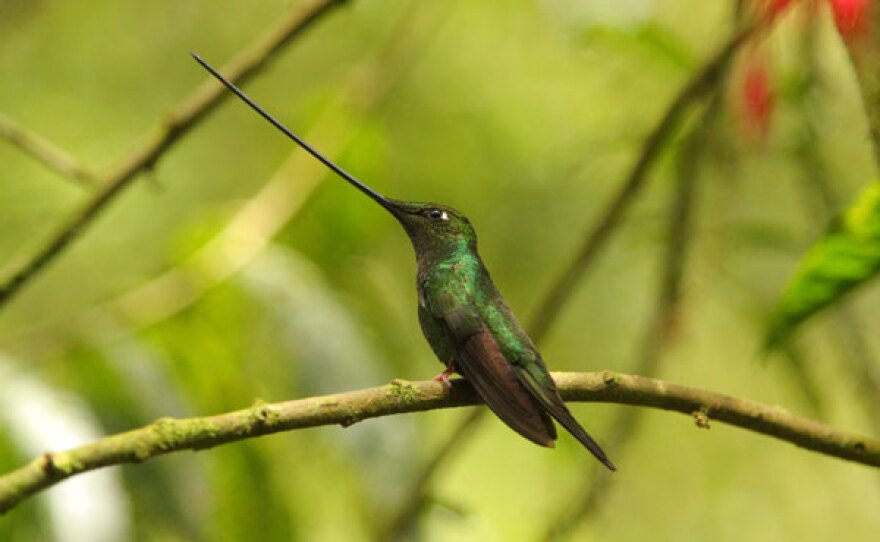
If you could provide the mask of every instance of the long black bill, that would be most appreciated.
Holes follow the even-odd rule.
[[[326,157],[285,126],[270,114],[258,105],[236,86],[222,75],[205,61],[195,52],[190,53],[197,62],[260,115],[326,166],[396,216],[394,204],[387,198],[372,189]]]

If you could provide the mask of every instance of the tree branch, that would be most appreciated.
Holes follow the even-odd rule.
[[[98,217],[100,213],[140,172],[153,166],[160,156],[222,100],[229,95],[219,83],[208,76],[204,82],[165,116],[165,120],[149,134],[101,178],[101,189],[34,257],[0,287],[0,306],[4,305],[48,264],[62,253],[78,235]],[[279,25],[258,38],[232,61],[222,69],[231,81],[242,82],[254,74],[268,62],[271,56],[344,0],[319,0],[293,10]]]
[[[212,238],[180,264],[106,304],[98,309],[123,316],[128,325],[143,327],[169,317],[198,300],[204,293],[226,280],[254,260],[302,207],[314,191],[327,177],[325,167],[295,146],[286,160],[255,195],[247,200],[240,209]],[[329,102],[312,123],[313,127],[304,138],[330,158],[339,154],[351,141],[364,122],[364,117],[383,105],[414,64],[424,45],[434,33],[432,20],[437,17],[432,10],[412,3],[397,22],[386,40],[351,71],[337,92],[338,98]]]
[[[865,21],[866,28],[864,32],[858,32],[854,35],[847,36],[843,31],[841,33],[854,68],[855,73],[859,86],[868,126],[870,132],[876,167],[880,168],[880,9],[869,4],[866,17],[870,19]]]
[[[706,146],[710,144],[717,118],[723,108],[722,91],[716,87],[698,123],[684,139],[677,157],[678,172],[675,190],[671,201],[666,246],[662,259],[658,294],[653,317],[648,326],[635,371],[650,377],[658,374],[662,364],[668,357],[668,351],[677,332],[683,302],[684,272],[693,235],[696,193]],[[575,495],[567,495],[555,508],[558,515],[545,532],[545,541],[564,540],[572,530],[596,512],[602,500],[615,481],[613,476],[593,466],[586,474]],[[621,410],[616,413],[606,440],[606,446],[620,455],[634,439],[641,426],[643,412],[636,410]]]
[[[658,123],[644,141],[640,154],[619,191],[605,209],[598,223],[585,236],[584,243],[571,262],[549,289],[535,314],[530,326],[532,337],[536,341],[543,337],[560,313],[565,301],[572,298],[572,291],[588,268],[643,185],[649,171],[668,140],[672,137],[681,119],[691,106],[714,88],[720,76],[726,69],[737,50],[758,28],[758,24],[752,24],[739,31],[715,53],[678,93]]]
[[[378,533],[374,539],[380,541],[390,541],[413,538],[413,531],[419,527],[414,520],[426,506],[429,496],[429,482],[438,468],[447,461],[450,456],[462,449],[461,445],[472,434],[485,414],[486,409],[475,409],[461,422],[419,470],[417,475],[406,492],[400,508],[384,524],[380,523]]]
[[[96,174],[81,164],[68,153],[42,137],[25,129],[6,115],[0,113],[0,138],[5,139],[49,168],[63,175],[71,178],[90,188],[100,185],[100,180]]]
[[[337,424],[345,427],[366,419],[390,415],[480,404],[478,396],[464,380],[456,379],[448,391],[441,383],[393,381],[388,385],[343,393],[270,404],[259,403],[249,408],[215,416],[181,419],[163,418],[142,428],[110,436],[89,444],[57,453],[46,453],[22,467],[0,477],[0,512],[5,512],[30,495],[75,475],[111,465],[142,462],[161,455],[182,450],[199,450],[227,443],[290,430]],[[880,440],[844,432],[819,422],[791,414],[780,408],[712,392],[683,386],[645,377],[608,372],[594,373],[553,373],[554,378],[565,400],[617,403],[663,409],[695,416],[700,427],[708,427],[708,420],[713,419],[787,441],[806,449],[871,466],[880,467]]]

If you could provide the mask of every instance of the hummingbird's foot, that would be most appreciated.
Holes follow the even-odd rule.
[[[434,380],[443,383],[446,389],[451,389],[451,384],[448,377],[456,372],[452,369],[448,368],[442,372],[432,379]]]

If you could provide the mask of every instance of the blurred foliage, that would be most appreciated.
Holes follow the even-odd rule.
[[[417,328],[413,253],[399,227],[374,204],[328,174],[295,159],[289,143],[239,103],[228,100],[167,152],[63,255],[0,312],[0,470],[6,472],[39,453],[148,423],[158,417],[208,415],[253,404],[431,376],[441,369]],[[731,3],[694,0],[489,0],[352,0],[294,41],[246,87],[253,97],[359,177],[394,198],[443,201],[466,212],[480,233],[480,249],[497,285],[523,321],[572,254],[636,157],[644,136],[688,77],[731,31]],[[787,276],[825,223],[811,205],[818,190],[809,176],[819,170],[845,202],[876,175],[856,81],[840,40],[823,11],[809,59],[799,46],[806,19],[797,9],[760,43],[780,90],[773,119],[762,141],[743,138],[737,118],[735,76],[729,80],[725,112],[704,152],[677,339],[668,352],[663,378],[808,412],[819,393],[824,421],[856,431],[871,432],[872,414],[863,405],[879,389],[854,384],[836,328],[818,325],[797,337],[800,377],[786,364],[755,364],[768,316]],[[459,423],[464,412],[440,411],[278,435],[191,454],[185,453],[81,477],[88,487],[65,482],[0,518],[1,540],[368,540],[397,508],[419,467]],[[0,0],[0,110],[96,170],[116,162],[166,111],[206,77],[188,55],[191,49],[220,65],[298,3],[287,0],[120,3],[107,0]],[[609,452],[621,469],[598,514],[571,533],[571,539],[644,540],[867,540],[880,533],[880,484],[872,471],[727,427],[698,432],[686,417],[647,411],[632,446]],[[578,489],[591,459],[565,435],[552,452],[528,444],[495,420],[487,420],[439,472],[416,533],[426,540],[534,540]],[[681,142],[676,138],[651,174],[649,185],[541,348],[553,370],[633,369],[661,279],[657,272]],[[91,195],[0,140],[0,271],[6,277]],[[270,231],[264,245],[244,259],[247,239],[222,234],[256,200],[265,206],[238,232]],[[572,411],[602,441],[619,406],[577,404]],[[854,316],[873,327],[880,299],[870,286],[853,298]],[[280,174],[302,205],[281,209],[262,191]],[[123,302],[144,291],[167,312],[138,311]],[[190,259],[219,237],[224,243],[209,265],[193,266]],[[169,290],[142,290],[165,272],[180,273]],[[880,335],[869,333],[866,363],[876,366]],[[811,152],[801,152],[809,129]],[[799,86],[806,75],[821,84]]]
[[[880,184],[874,183],[863,191],[853,205],[832,225],[832,229],[812,246],[803,259],[780,301],[767,338],[767,347],[775,347],[788,338],[799,324],[817,312],[841,299],[846,293],[870,279],[880,270]]]

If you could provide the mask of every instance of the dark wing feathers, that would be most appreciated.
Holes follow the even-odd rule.
[[[490,331],[473,310],[464,305],[444,310],[442,319],[455,344],[454,367],[475,389],[491,410],[505,423],[526,438],[540,445],[552,447],[556,438],[556,431],[552,421],[526,389],[522,386],[502,353]],[[441,305],[444,300],[439,295]]]
[[[536,401],[520,383],[486,327],[482,326],[480,330],[460,343],[455,360],[455,367],[476,390],[493,412],[510,427],[531,441],[543,446],[552,447],[557,435],[552,421]]]

